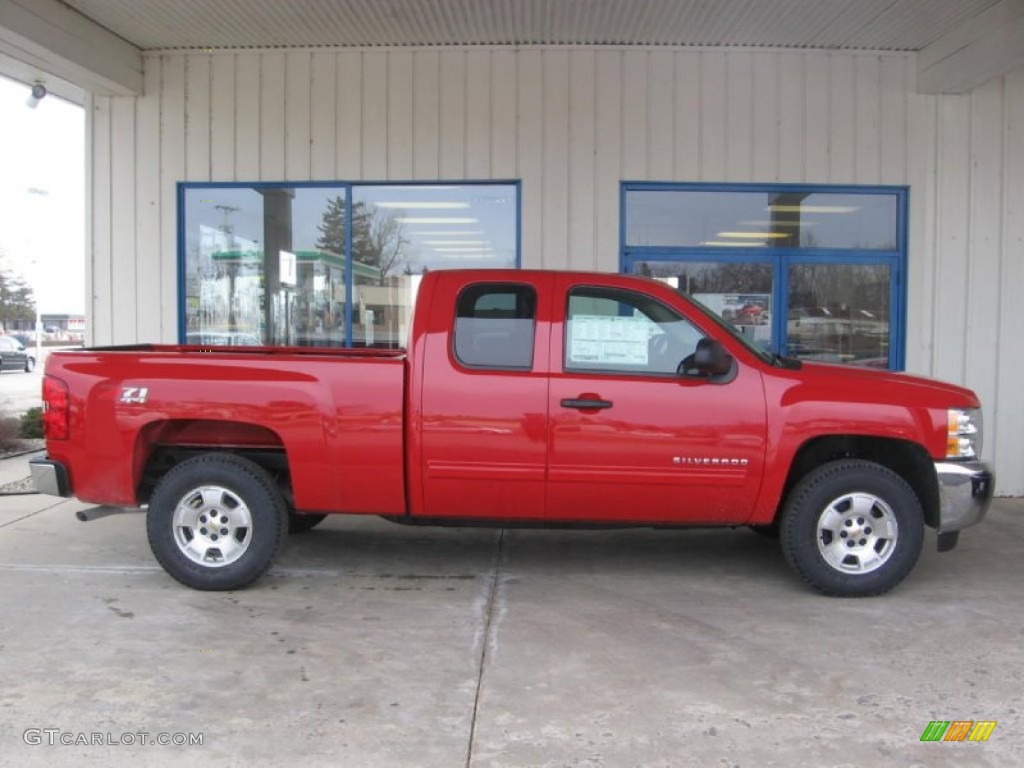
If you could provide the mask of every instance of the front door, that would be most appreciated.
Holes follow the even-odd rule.
[[[745,522],[754,506],[763,470],[766,440],[765,400],[759,371],[739,362],[736,377],[726,383],[713,383],[706,378],[684,377],[675,373],[682,359],[693,352],[703,333],[672,306],[644,294],[565,276],[559,294],[566,296],[565,331],[561,340],[552,339],[549,408],[547,517],[552,520],[591,520],[644,523],[714,523]]]

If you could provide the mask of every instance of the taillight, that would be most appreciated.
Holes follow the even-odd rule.
[[[50,376],[44,376],[42,389],[43,403],[43,431],[46,439],[61,440],[69,439],[69,394],[67,386],[63,381]]]

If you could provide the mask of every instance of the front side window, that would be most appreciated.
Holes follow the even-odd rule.
[[[682,360],[694,352],[703,334],[673,309],[646,295],[625,290],[600,287],[578,287],[571,291],[568,299],[564,359],[564,370],[647,375],[675,375]]]
[[[431,270],[455,268],[515,268],[519,264],[517,183],[435,184],[338,184],[181,184],[183,302],[181,342],[206,345],[269,345],[397,348],[406,345],[412,308],[422,274]]]
[[[457,301],[454,340],[455,356],[465,367],[528,370],[532,368],[536,303],[536,295],[532,287],[521,285],[483,285],[470,285],[463,290]]]

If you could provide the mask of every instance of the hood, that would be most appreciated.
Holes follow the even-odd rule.
[[[953,407],[980,408],[980,401],[972,390],[956,385],[934,379],[909,374],[851,366],[845,366],[804,361],[799,370],[785,371],[783,375],[794,378],[815,389],[820,387],[831,396],[850,401],[878,403],[909,404],[931,408],[948,408]]]

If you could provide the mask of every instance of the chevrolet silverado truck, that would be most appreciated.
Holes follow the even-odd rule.
[[[982,520],[992,499],[993,475],[981,460],[982,420],[979,400],[969,389],[897,373],[804,362],[763,351],[706,308],[660,281],[623,275],[518,270],[429,272],[420,282],[406,348],[398,350],[137,345],[55,352],[48,358],[43,385],[46,455],[30,465],[38,490],[105,506],[94,509],[145,508],[149,543],[157,560],[172,577],[194,589],[231,590],[250,584],[270,567],[289,533],[310,529],[331,513],[368,514],[407,524],[597,527],[747,526],[779,537],[785,559],[813,589],[835,596],[879,595],[901,582],[920,557],[926,526],[935,529],[940,552],[954,548],[961,530]]]

